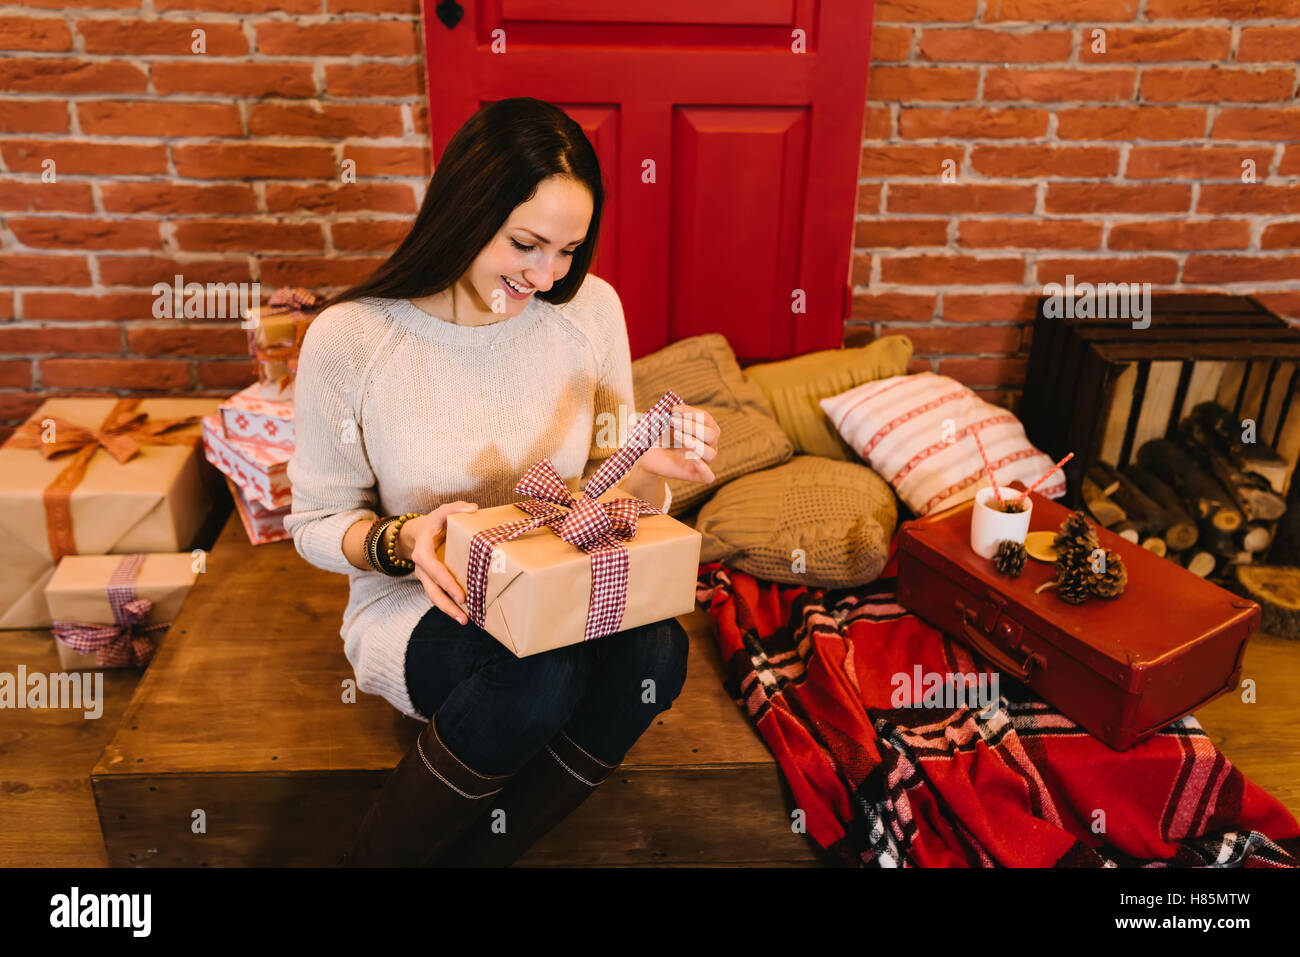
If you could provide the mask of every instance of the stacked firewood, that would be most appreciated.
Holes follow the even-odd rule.
[[[1082,488],[1083,501],[1095,520],[1126,538],[1199,574],[1246,594],[1265,605],[1265,630],[1271,625],[1275,632],[1300,632],[1300,571],[1293,567],[1300,558],[1300,509],[1287,510],[1287,462],[1274,450],[1259,442],[1243,441],[1243,429],[1228,410],[1213,402],[1198,404],[1170,437],[1146,442],[1138,450],[1135,463],[1118,468],[1101,461],[1087,471]]]

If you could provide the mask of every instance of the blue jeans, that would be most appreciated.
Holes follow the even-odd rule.
[[[421,714],[436,716],[437,730],[450,752],[484,775],[514,774],[562,729],[580,747],[606,764],[617,765],[658,714],[670,708],[685,682],[689,637],[674,617],[600,638],[519,658],[471,620],[463,626],[433,606],[415,626],[408,646],[405,667],[408,694]]]

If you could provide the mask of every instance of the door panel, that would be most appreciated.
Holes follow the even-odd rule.
[[[593,271],[613,284],[623,301],[634,358],[682,337],[715,331],[727,336],[742,362],[779,358],[843,343],[844,290],[849,274],[871,32],[872,0],[629,0],[480,0],[464,3],[462,20],[450,29],[435,16],[436,0],[423,0],[432,151],[436,160],[449,138],[479,105],[510,96],[533,96],[556,104],[582,124],[600,159],[608,199]],[[794,311],[799,290],[806,312]],[[795,53],[796,30],[805,48]]]

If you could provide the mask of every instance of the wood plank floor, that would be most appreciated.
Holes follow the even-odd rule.
[[[184,611],[146,674],[105,671],[103,717],[87,721],[79,711],[25,709],[0,712],[0,866],[102,866],[112,864],[332,863],[388,770],[399,760],[420,727],[380,699],[363,695],[355,705],[341,702],[341,683],[352,676],[336,633],[346,595],[345,579],[310,568],[286,542],[252,548],[235,518],[226,526]],[[686,865],[708,863],[816,865],[820,856],[809,839],[789,833],[790,795],[769,752],[721,688],[721,663],[702,611],[682,618],[691,636],[691,663],[684,693],[636,745],[618,774],[528,854],[523,864]],[[1256,679],[1258,704],[1225,695],[1197,714],[1210,736],[1243,771],[1300,816],[1300,695],[1300,643],[1258,635],[1248,645],[1242,676]],[[56,672],[58,659],[49,632],[0,631],[0,671]],[[204,811],[208,833],[196,837],[189,826],[196,807]],[[267,588],[285,589],[280,600],[266,601]],[[106,850],[100,826],[112,836]]]

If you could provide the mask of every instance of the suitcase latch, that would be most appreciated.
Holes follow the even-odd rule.
[[[1019,650],[1022,642],[1023,628],[1017,621],[1001,613],[1004,603],[989,601],[978,610],[958,599],[954,605],[961,616],[964,633],[968,643],[989,660],[1022,681],[1027,681],[1035,664],[1040,670],[1046,665],[1043,657],[1037,652],[1027,652],[1023,661],[1018,661],[1007,655],[1006,650]],[[998,644],[989,641],[994,638]]]

